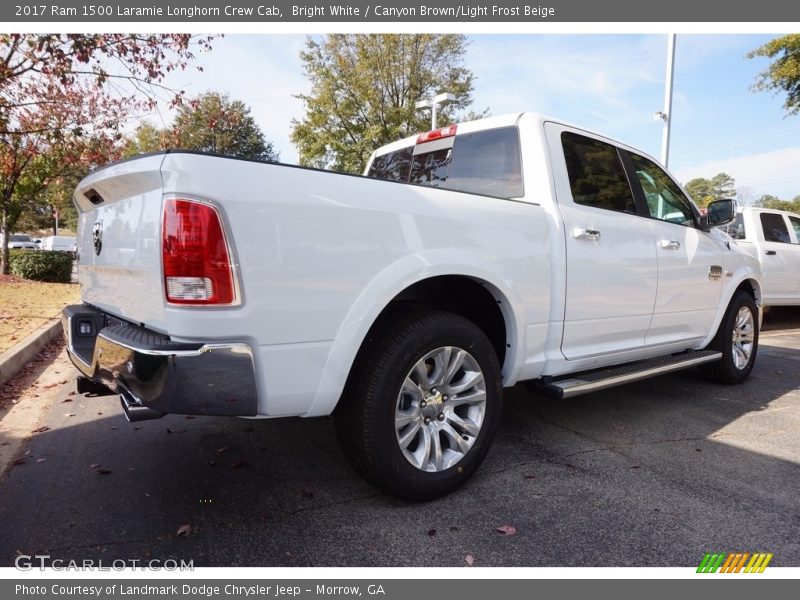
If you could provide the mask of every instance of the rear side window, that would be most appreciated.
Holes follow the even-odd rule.
[[[573,199],[578,204],[622,212],[636,213],[635,201],[622,163],[616,148],[609,144],[590,138],[569,132],[564,132],[561,137]]]
[[[517,127],[504,127],[480,132],[456,135],[452,148],[443,148],[438,144],[430,142],[432,151],[425,153],[425,144],[386,154],[375,158],[367,176],[440,188],[505,198],[520,197],[524,194],[520,153],[519,133]]]
[[[765,242],[791,243],[791,241],[785,221],[781,214],[769,213],[760,213],[760,220],[764,233]]]

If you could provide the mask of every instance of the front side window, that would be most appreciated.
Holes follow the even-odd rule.
[[[781,243],[791,243],[789,232],[782,214],[774,213],[760,213],[760,221],[763,229],[765,241]]]
[[[664,170],[652,161],[636,154],[630,153],[631,160],[638,179],[643,189],[648,211],[650,217],[668,222],[691,227],[695,226],[694,215],[690,201]]]
[[[575,203],[592,207],[624,212],[636,213],[635,201],[617,150],[614,146],[594,139],[565,131],[561,136],[572,195]]]

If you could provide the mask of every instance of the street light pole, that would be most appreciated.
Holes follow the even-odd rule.
[[[676,34],[673,33],[668,36],[667,61],[665,81],[665,85],[664,108],[662,113],[656,113],[664,122],[662,138],[661,161],[665,168],[668,167],[670,139],[672,115],[673,85],[674,75],[674,65]]]
[[[421,100],[415,103],[415,108],[419,110],[427,109],[431,109],[431,129],[434,130],[437,128],[437,124],[438,110],[440,106],[443,107],[456,101],[456,96],[451,93],[441,93],[426,100]]]

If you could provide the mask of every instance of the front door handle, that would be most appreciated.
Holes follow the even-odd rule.
[[[766,253],[766,255],[776,255],[777,253],[776,251],[772,250],[767,250]]]
[[[600,231],[592,229],[580,228],[574,228],[572,231],[573,238],[583,240],[597,241],[600,239],[601,235]]]
[[[680,242],[675,240],[661,240],[660,244],[662,249],[677,251],[680,247]]]

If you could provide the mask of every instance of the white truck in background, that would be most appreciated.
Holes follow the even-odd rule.
[[[671,176],[648,155],[600,135],[528,112],[445,127],[376,150],[364,177],[172,150],[105,166],[81,181],[73,197],[79,213],[78,275],[83,303],[64,309],[64,329],[70,357],[80,371],[79,390],[106,390],[119,395],[129,420],[160,417],[168,413],[254,417],[335,415],[343,449],[356,470],[383,490],[405,498],[426,499],[446,494],[467,479],[481,463],[499,426],[503,387],[534,380],[543,392],[562,398],[697,365],[721,383],[740,383],[749,376],[757,354],[761,274],[759,264],[714,227],[733,219],[733,201],[717,201],[703,217]]]
[[[763,307],[780,306],[800,306],[800,215],[786,211],[756,207],[746,207],[737,213],[734,221],[721,227],[725,231],[734,239],[739,247],[758,259],[761,264],[763,275],[762,303]]]

